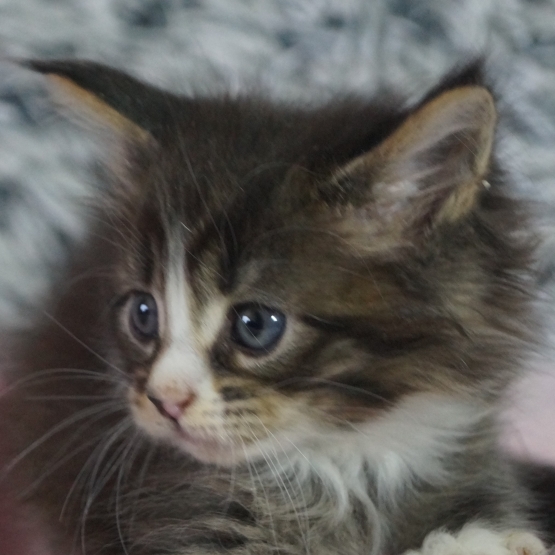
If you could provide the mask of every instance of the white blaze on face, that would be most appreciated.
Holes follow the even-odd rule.
[[[179,401],[192,393],[198,397],[213,396],[214,392],[209,372],[204,361],[196,348],[191,316],[192,294],[185,277],[184,266],[184,253],[181,241],[174,241],[170,248],[170,254],[166,279],[165,297],[164,301],[165,309],[165,345],[158,359],[153,366],[147,388],[156,396],[165,400]]]
[[[160,313],[162,321],[163,346],[152,367],[145,392],[133,397],[132,409],[137,423],[153,437],[169,440],[182,449],[202,461],[227,465],[234,456],[233,433],[225,413],[226,405],[215,385],[214,378],[207,355],[217,338],[226,318],[227,308],[224,296],[219,295],[204,309],[202,314],[192,317],[193,294],[186,280],[183,243],[175,241],[171,248],[167,268],[163,307]]]

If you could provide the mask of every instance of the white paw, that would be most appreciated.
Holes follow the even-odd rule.
[[[500,532],[490,530],[477,524],[472,524],[464,527],[460,532],[453,534],[440,531],[432,532],[426,537],[420,550],[408,552],[404,555],[543,555],[547,554],[547,550],[541,540],[533,534],[525,531],[515,530]]]
[[[507,548],[511,554],[520,555],[542,555],[548,552],[542,541],[538,537],[531,533],[517,530],[508,533],[505,540]]]

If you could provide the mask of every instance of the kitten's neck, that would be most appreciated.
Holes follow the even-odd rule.
[[[329,433],[320,435],[315,430],[313,442],[302,446],[289,439],[292,449],[281,455],[275,455],[275,461],[268,465],[270,473],[294,476],[298,485],[319,482],[324,492],[333,499],[338,520],[350,510],[353,497],[369,506],[385,506],[395,504],[399,493],[405,492],[415,483],[427,483],[440,487],[451,480],[456,479],[447,463],[452,457],[465,455],[469,449],[469,441],[474,444],[473,449],[495,450],[494,410],[469,400],[457,400],[450,396],[419,394],[406,399],[377,420],[345,430],[339,431],[331,437]],[[482,441],[476,441],[478,435]]]

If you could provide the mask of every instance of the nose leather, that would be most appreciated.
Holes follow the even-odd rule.
[[[161,415],[173,421],[177,421],[182,417],[186,410],[194,401],[196,396],[192,393],[190,393],[178,401],[166,399],[162,399],[150,394],[147,395],[147,397],[157,409]]]

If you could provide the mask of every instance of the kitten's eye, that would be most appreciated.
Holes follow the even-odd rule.
[[[132,298],[130,306],[129,322],[132,330],[136,337],[141,340],[147,340],[156,337],[158,333],[158,312],[156,302],[153,296],[147,293],[135,293]]]
[[[286,320],[285,316],[279,311],[275,309],[255,304],[248,304],[236,308],[234,312],[233,333],[233,338],[236,343],[253,351],[267,351],[275,347],[284,333]]]

